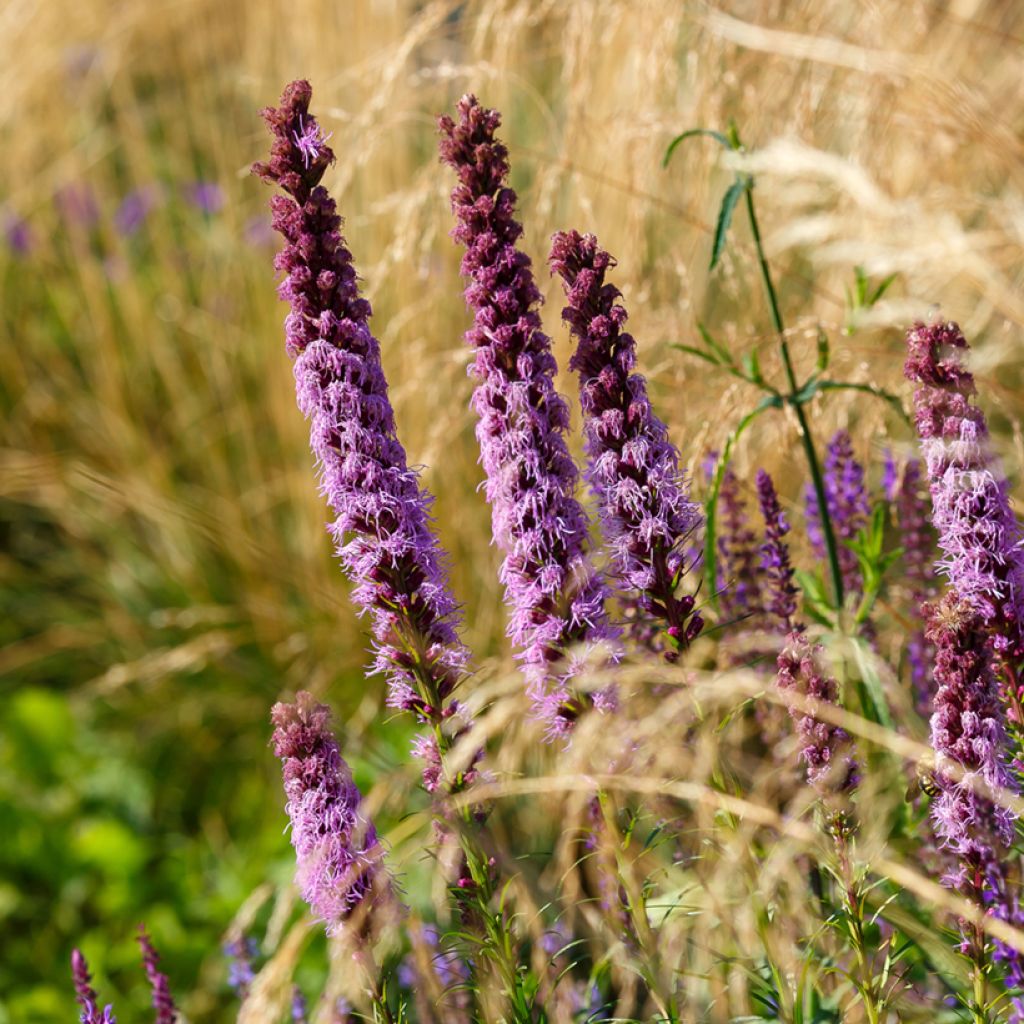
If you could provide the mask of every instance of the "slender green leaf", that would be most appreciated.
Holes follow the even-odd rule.
[[[883,279],[883,280],[869,298],[868,304],[871,306],[875,305],[881,299],[897,277],[897,273],[894,272]]]
[[[672,343],[671,347],[701,359],[715,366],[721,366],[722,364],[716,355],[705,350],[680,343]]]
[[[714,235],[713,245],[709,269],[713,270],[716,266],[724,249],[726,237],[731,223],[736,206],[748,186],[747,182],[738,179],[729,188],[724,195],[717,219]]]
[[[898,397],[883,389],[872,385],[852,382],[842,382],[827,380],[818,380],[816,384],[816,389],[827,390],[855,390],[870,394],[887,402],[905,423],[910,424],[910,419],[904,409]]]
[[[826,371],[830,362],[830,345],[828,335],[820,325],[817,332],[817,354],[816,367],[818,372],[822,373]]]
[[[697,326],[702,338],[707,346],[718,354],[721,358],[723,365],[726,364],[734,365],[734,361],[730,352],[714,338],[703,323],[698,321]]]
[[[667,167],[677,147],[687,139],[701,136],[713,138],[729,149],[733,148],[728,138],[723,133],[708,129],[697,128],[685,131],[672,140],[666,150],[662,162],[662,166]]]

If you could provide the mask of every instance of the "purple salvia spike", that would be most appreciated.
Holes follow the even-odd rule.
[[[308,1005],[305,997],[298,985],[293,985],[292,993],[291,1012],[291,1016],[293,1024],[308,1024]]]
[[[474,313],[474,325],[465,338],[475,351],[473,370],[479,380],[471,402],[478,415],[477,429],[495,540],[506,555],[500,573],[511,615],[509,634],[523,664],[532,702],[553,735],[568,733],[585,704],[571,685],[577,670],[570,648],[615,640],[605,609],[606,587],[584,554],[589,522],[574,493],[578,473],[565,441],[570,410],[554,386],[556,363],[537,309],[541,301],[528,256],[515,246],[523,230],[515,218],[516,193],[506,185],[509,168],[506,148],[495,136],[500,114],[481,107],[472,95],[459,101],[457,119],[439,118],[441,159],[455,170],[459,180],[451,195],[457,225],[451,235],[466,247],[461,272],[471,280],[464,294]],[[611,694],[591,695],[597,706],[612,704]]]
[[[96,991],[92,987],[92,981],[86,959],[79,950],[75,948],[71,955],[72,978],[77,1001],[81,1007],[80,1020],[81,1024],[116,1024],[116,1019],[114,1015],[112,1005],[105,1006],[102,1011],[98,1007]]]
[[[271,711],[273,752],[282,762],[283,781],[297,864],[296,881],[303,897],[317,918],[325,923],[327,935],[335,934],[363,901],[383,894],[388,884],[383,862],[383,852],[374,827],[361,812],[361,796],[330,727],[330,710],[307,692],[299,692],[294,703],[277,703]]]
[[[635,340],[622,329],[629,314],[620,302],[620,290],[605,281],[606,271],[615,264],[610,254],[600,249],[595,236],[572,231],[554,235],[549,261],[553,270],[561,276],[568,301],[562,313],[577,343],[568,367],[578,373],[588,461],[585,477],[597,499],[604,536],[611,551],[612,571],[626,600],[638,597],[642,613],[663,620],[672,641],[669,656],[688,646],[703,626],[691,595],[676,595],[682,577],[690,567],[686,560],[686,542],[703,524],[699,508],[689,497],[689,485],[679,466],[679,453],[669,441],[667,428],[651,408],[645,379],[634,371],[636,361]]]
[[[741,493],[739,480],[731,468],[727,468],[722,477],[718,499],[719,520],[718,541],[719,566],[722,583],[719,597],[722,613],[727,619],[738,620],[757,615],[762,611],[762,572],[757,534],[750,527],[746,502]]]
[[[952,590],[975,609],[986,627],[994,636],[996,649],[1014,654],[1023,651],[1022,628],[1024,621],[1024,560],[1021,529],[1012,512],[1007,482],[991,449],[985,415],[969,401],[976,391],[973,377],[964,364],[969,347],[956,323],[931,324],[916,323],[907,334],[908,354],[904,375],[918,385],[914,395],[916,425],[929,478],[935,528],[943,557],[938,565],[947,576]]]
[[[143,964],[152,992],[152,1004],[156,1012],[153,1024],[174,1024],[178,1014],[170,991],[168,976],[159,970],[159,955],[146,932],[144,926],[140,924],[138,930],[138,940],[142,954]]]
[[[858,766],[852,754],[850,737],[841,727],[816,717],[813,712],[816,703],[838,706],[838,684],[822,667],[823,652],[820,646],[812,644],[804,631],[798,629],[790,633],[777,661],[777,684],[782,691],[798,693],[811,707],[790,706],[790,712],[802,742],[801,759],[805,762],[807,781],[822,793],[851,791],[859,783]]]
[[[781,507],[771,476],[761,468],[756,474],[756,485],[760,510],[765,523],[765,539],[760,549],[761,557],[761,567],[765,582],[766,610],[777,619],[781,630],[787,634],[798,628],[796,618],[798,589],[793,582],[794,570],[791,563],[788,544],[785,539],[790,527]]]
[[[467,672],[469,654],[458,634],[458,610],[443,567],[443,556],[430,520],[431,496],[422,488],[398,438],[378,343],[369,329],[370,304],[360,296],[351,254],[345,246],[334,201],[318,181],[334,158],[308,108],[312,90],[306,81],[289,84],[279,106],[262,112],[275,138],[269,163],[254,165],[253,171],[289,194],[272,198],[273,224],[287,242],[274,265],[287,274],[278,292],[292,306],[285,323],[287,352],[293,357],[298,406],[310,421],[311,446],[319,465],[321,489],[336,517],[330,528],[342,566],[353,582],[352,601],[370,618],[375,648],[374,669],[387,676],[390,704],[436,726],[459,709],[451,694]]]
[[[865,486],[863,466],[854,457],[851,437],[847,431],[839,430],[834,434],[827,447],[824,465],[824,486],[828,511],[839,547],[837,553],[845,591],[850,594],[859,594],[862,590],[862,582],[857,556],[844,542],[852,540],[867,523],[870,510]],[[827,555],[818,505],[813,488],[808,484],[805,493],[805,499],[808,536],[815,555],[822,561]]]
[[[226,942],[223,947],[223,951],[228,960],[228,984],[240,999],[244,1000],[255,977],[253,962],[258,952],[258,947],[254,938],[246,936],[239,936]]]

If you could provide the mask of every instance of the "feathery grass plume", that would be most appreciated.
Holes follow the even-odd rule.
[[[274,266],[286,274],[278,294],[292,306],[285,323],[287,353],[293,358],[298,405],[310,422],[311,447],[319,464],[321,489],[336,517],[330,528],[342,566],[354,583],[352,598],[359,609],[370,616],[375,645],[374,668],[388,678],[390,706],[411,711],[434,728],[431,736],[418,750],[423,755],[436,745],[441,724],[460,709],[451,696],[468,669],[469,654],[458,634],[458,610],[443,567],[443,557],[430,520],[431,496],[422,488],[398,438],[378,343],[369,329],[370,304],[359,295],[352,257],[344,243],[335,203],[319,180],[335,157],[309,109],[310,83],[296,80],[285,89],[280,106],[261,112],[274,137],[270,162],[253,165],[256,175],[281,187],[288,195],[272,197],[273,226],[287,241]],[[439,775],[424,779],[428,789],[435,788]]]
[[[920,459],[909,459],[902,468],[892,489],[893,504],[903,552],[901,563],[916,621],[921,614],[924,603],[935,596],[936,588],[934,574],[935,540],[930,521],[931,506]],[[910,635],[906,647],[912,685],[919,710],[929,711],[934,690],[932,673],[933,649],[926,637],[924,626],[917,626]]]
[[[802,628],[796,622],[798,588],[793,583],[794,570],[791,563],[788,544],[785,539],[790,527],[780,504],[772,478],[764,469],[759,469],[756,476],[756,486],[760,510],[765,524],[765,540],[760,549],[761,557],[761,570],[764,577],[765,609],[778,620],[779,627],[787,634]]]
[[[843,728],[814,716],[814,705],[820,702],[835,705],[839,703],[838,683],[823,668],[821,663],[824,652],[819,645],[812,644],[803,629],[795,629],[789,635],[777,661],[777,685],[782,690],[798,693],[811,704],[809,708],[790,706],[790,711],[802,743],[800,756],[806,767],[807,781],[823,794],[847,792],[855,788],[859,780],[858,765],[853,755],[850,737]]]
[[[914,396],[916,425],[928,473],[933,509],[933,522],[943,556],[938,565],[948,578],[950,588],[973,607],[993,637],[995,648],[1012,660],[1024,652],[1024,560],[1021,529],[1012,512],[1007,481],[989,446],[989,433],[984,413],[970,402],[976,391],[973,376],[964,364],[969,346],[956,323],[940,322],[929,325],[918,322],[907,333],[908,354],[904,375],[918,385]]]
[[[930,808],[936,834],[958,864],[942,878],[943,883],[999,917],[1021,924],[1019,893],[1013,891],[1008,872],[1010,850],[1015,837],[1015,814],[987,795],[1001,791],[1019,792],[1010,770],[1004,709],[999,697],[984,615],[969,600],[952,590],[928,608],[927,638],[935,647],[935,674],[937,686],[931,723],[931,742],[937,758],[934,779],[938,792]],[[997,957],[1004,963],[1009,985],[1024,989],[1024,960],[1016,950],[996,940]],[[979,928],[964,928],[965,950],[982,969],[985,939]],[[953,765],[958,771],[955,776],[949,770]]]
[[[729,466],[723,475],[719,492],[718,506],[720,513],[718,536],[718,559],[722,583],[719,598],[722,613],[727,619],[738,620],[758,615],[763,609],[762,586],[762,567],[759,555],[760,550],[756,533],[750,527],[747,505],[741,493],[740,481]]]
[[[823,480],[829,514],[839,547],[837,553],[846,594],[860,594],[863,586],[857,555],[843,543],[854,539],[859,531],[866,525],[870,510],[865,485],[863,467],[855,458],[850,434],[845,430],[838,430],[827,444]],[[827,555],[819,508],[813,487],[808,483],[805,492],[805,502],[808,538],[816,556],[823,561]]]
[[[570,650],[616,639],[605,610],[607,587],[586,556],[588,518],[574,494],[578,473],[564,437],[570,421],[568,406],[553,384],[557,366],[537,309],[541,301],[528,256],[515,246],[523,230],[515,218],[516,193],[506,185],[509,168],[506,147],[494,137],[501,115],[480,105],[474,96],[464,96],[457,106],[457,119],[440,117],[440,156],[459,176],[450,201],[458,222],[451,235],[466,247],[461,272],[471,280],[464,293],[475,322],[465,338],[475,351],[473,370],[479,380],[472,399],[478,418],[477,430],[495,539],[505,554],[501,576],[511,614],[509,633],[523,663],[531,700],[552,735],[567,734],[586,704],[571,683],[579,668]],[[614,696],[606,691],[589,696],[598,707],[612,707]]]
[[[671,642],[665,653],[670,657],[687,648],[704,626],[692,595],[677,593],[683,576],[688,570],[686,542],[703,523],[698,504],[690,500],[688,482],[680,468],[678,451],[669,441],[667,428],[652,410],[645,378],[636,372],[636,347],[634,338],[622,329],[628,317],[618,289],[605,281],[606,271],[616,264],[609,253],[599,248],[596,237],[572,231],[555,233],[548,263],[562,279],[568,302],[561,313],[577,342],[568,366],[579,376],[588,463],[585,476],[598,501],[602,528],[611,553],[612,571],[625,598],[639,598],[639,609],[649,617],[662,620]]]
[[[336,934],[344,923],[365,900],[379,900],[390,887],[383,864],[383,851],[372,823],[360,813],[361,796],[330,727],[331,711],[307,692],[299,692],[294,703],[277,703],[271,711],[273,752],[281,760],[284,786],[297,863],[296,880],[303,898],[319,920],[324,922],[328,935]]]
[[[178,1016],[177,1010],[171,994],[167,975],[159,970],[159,955],[144,927],[140,923],[137,937],[141,949],[144,969],[152,991],[152,1004],[156,1012],[153,1024],[174,1024]]]
[[[71,956],[72,978],[77,1000],[81,1007],[80,1024],[116,1024],[116,1019],[114,1015],[112,1005],[105,1006],[102,1011],[98,1008],[96,991],[92,987],[92,981],[85,956],[77,949],[73,949]]]

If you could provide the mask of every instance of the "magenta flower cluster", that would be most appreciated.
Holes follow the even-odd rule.
[[[605,608],[607,587],[585,554],[589,521],[575,494],[578,473],[566,441],[570,410],[553,383],[557,365],[537,312],[541,299],[527,255],[516,247],[523,229],[515,218],[516,193],[506,185],[509,168],[506,148],[495,136],[501,117],[468,95],[458,103],[457,118],[440,118],[440,156],[458,175],[451,202],[457,223],[452,236],[466,248],[461,270],[470,282],[464,293],[475,320],[465,338],[476,354],[472,368],[478,382],[472,399],[495,541],[506,554],[500,573],[510,611],[509,633],[523,663],[533,704],[553,734],[567,733],[585,705],[572,686],[577,657],[572,650],[616,639]],[[595,694],[598,705],[610,706],[610,694]]]
[[[685,649],[701,630],[703,622],[690,594],[679,594],[680,581],[689,568],[687,541],[702,527],[700,507],[690,500],[688,483],[680,467],[679,453],[669,440],[667,428],[652,410],[645,379],[636,372],[636,346],[633,337],[622,329],[628,315],[618,289],[606,281],[606,271],[615,264],[610,255],[599,247],[596,238],[573,231],[554,235],[550,257],[551,268],[562,278],[568,302],[562,313],[577,343],[568,367],[578,374],[588,463],[585,476],[599,503],[601,526],[610,552],[612,570],[621,593],[628,599],[637,596],[643,613],[663,621],[675,650]]]
[[[361,796],[330,728],[330,710],[306,692],[298,693],[295,703],[278,703],[270,713],[274,728],[272,743],[275,755],[281,760],[287,806],[297,864],[296,880],[304,900],[324,923],[328,934],[334,934],[369,893],[384,891],[388,883],[381,863],[383,854],[374,827],[361,810]]]

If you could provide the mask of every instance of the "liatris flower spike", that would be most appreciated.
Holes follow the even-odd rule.
[[[505,554],[501,575],[511,613],[509,633],[524,665],[531,699],[552,734],[567,734],[585,704],[571,683],[576,669],[569,652],[577,644],[586,647],[616,638],[605,611],[606,587],[585,556],[588,520],[574,493],[578,474],[564,437],[570,420],[567,404],[554,387],[556,364],[536,310],[541,300],[528,257],[515,246],[523,230],[515,218],[516,193],[506,185],[509,168],[506,147],[494,137],[501,117],[468,95],[458,103],[457,118],[440,118],[440,158],[457,172],[458,182],[452,193],[452,207],[458,221],[452,236],[466,247],[461,272],[471,280],[464,294],[474,313],[474,325],[465,338],[475,351],[473,369],[479,381],[472,401],[479,418],[477,428],[495,539]],[[610,694],[595,694],[598,706],[611,704]]]
[[[170,991],[167,975],[159,970],[159,956],[142,924],[138,931],[138,940],[142,953],[143,964],[152,992],[152,1003],[156,1013],[153,1024],[174,1024],[178,1016],[174,1001]]]
[[[289,84],[279,106],[262,113],[275,138],[269,163],[254,165],[254,172],[288,193],[271,199],[274,226],[287,242],[274,265],[286,274],[278,292],[292,307],[285,322],[286,348],[293,358],[298,405],[310,421],[311,447],[319,463],[321,489],[336,517],[330,527],[342,566],[353,581],[352,601],[371,618],[376,653],[375,668],[389,679],[389,705],[412,712],[435,727],[427,746],[435,743],[439,725],[459,710],[451,695],[466,673],[469,655],[457,633],[458,613],[443,567],[443,557],[430,520],[431,497],[422,489],[398,438],[378,345],[369,328],[370,306],[359,294],[351,255],[344,244],[334,201],[318,182],[334,157],[308,108],[312,90],[306,81]]]
[[[996,648],[1012,658],[1024,653],[1024,556],[1021,529],[1012,512],[1007,483],[998,462],[989,449],[989,435],[984,413],[970,403],[976,389],[973,377],[964,364],[969,347],[957,324],[940,322],[931,325],[915,324],[907,334],[908,353],[904,375],[918,385],[914,395],[916,425],[929,477],[935,527],[943,557],[939,565],[948,578],[951,589],[974,608],[994,638]]]
[[[294,703],[277,703],[272,710],[274,754],[281,760],[286,799],[297,863],[296,881],[304,899],[318,919],[324,922],[328,934],[335,934],[358,908],[367,909],[366,902],[383,899],[390,889],[383,863],[383,852],[373,826],[361,812],[361,797],[330,728],[330,710],[306,692],[299,692]]]
[[[562,313],[577,343],[569,365],[579,376],[588,463],[585,476],[599,503],[601,524],[611,555],[616,582],[626,599],[638,597],[641,611],[663,621],[672,644],[665,651],[669,656],[687,647],[704,626],[690,594],[677,594],[683,575],[688,571],[686,542],[703,523],[698,506],[690,500],[688,483],[679,466],[679,453],[669,440],[667,428],[651,408],[645,378],[634,372],[637,351],[633,337],[622,329],[629,314],[618,300],[622,294],[605,280],[606,271],[615,264],[610,255],[599,248],[595,237],[574,232],[558,232],[553,239],[549,263],[562,279],[568,302]]]
[[[79,950],[75,949],[71,955],[72,978],[77,1000],[81,1007],[80,1024],[117,1024],[111,1005],[105,1006],[102,1011],[97,1006],[97,994],[92,987],[92,981],[87,962]]]
[[[720,514],[718,537],[718,565],[721,577],[719,599],[723,615],[730,620],[748,619],[759,614],[763,608],[762,585],[762,570],[757,536],[750,526],[747,507],[740,488],[740,482],[730,466],[724,472],[719,490],[718,507]]]
[[[761,468],[756,474],[756,485],[760,510],[765,523],[765,540],[761,547],[761,567],[765,582],[766,610],[778,620],[778,624],[782,631],[788,634],[798,627],[796,619],[798,589],[793,582],[794,570],[791,564],[789,548],[785,538],[790,528],[782,509],[771,476]]]

